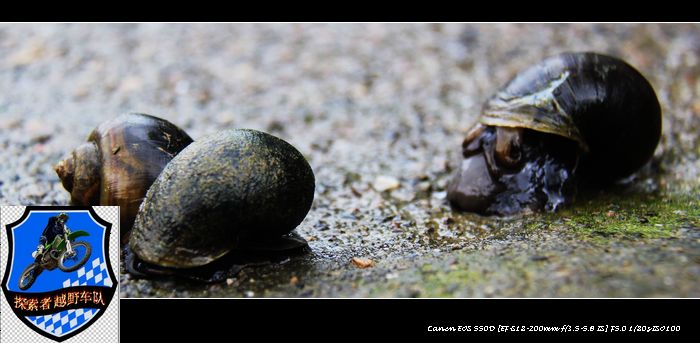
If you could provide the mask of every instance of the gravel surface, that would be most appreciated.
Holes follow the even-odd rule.
[[[166,118],[184,129],[195,139],[225,128],[250,128],[266,131],[287,140],[306,156],[316,175],[316,192],[313,209],[296,231],[310,242],[311,253],[277,263],[248,269],[223,284],[203,285],[170,280],[143,280],[121,275],[122,297],[168,296],[267,297],[562,296],[601,297],[700,296],[700,168],[698,134],[700,127],[700,25],[653,24],[477,24],[2,24],[0,32],[0,204],[67,204],[69,200],[51,166],[84,140],[96,125],[123,112],[138,111]],[[621,57],[639,69],[656,88],[664,113],[662,141],[652,162],[625,185],[603,193],[582,194],[579,204],[560,213],[499,218],[486,218],[452,212],[445,202],[445,186],[457,161],[462,137],[476,119],[483,101],[521,69],[549,55],[566,51],[596,51]]]

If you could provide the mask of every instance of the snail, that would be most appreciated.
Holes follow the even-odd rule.
[[[185,132],[169,121],[141,113],[129,113],[114,118],[101,124],[90,133],[86,142],[64,157],[54,168],[64,187],[71,194],[71,205],[120,205],[120,220],[122,229],[122,242],[126,240],[139,207],[148,189],[167,163],[184,148],[193,141]]]
[[[307,249],[306,240],[290,232],[302,222],[311,207],[314,195],[315,183],[313,171],[302,154],[287,142],[270,134],[248,129],[230,129],[208,136],[189,145],[168,163],[148,191],[135,220],[127,251],[126,265],[128,270],[134,275],[176,275],[207,282],[220,281],[237,273],[251,255],[261,253],[269,256],[278,253],[285,255]]]
[[[88,137],[88,142],[78,147],[54,167],[65,188],[71,193],[71,203],[77,205],[121,205],[122,241],[125,245],[126,268],[136,276],[175,275],[206,282],[217,282],[235,274],[242,268],[254,262],[267,262],[279,256],[284,257],[308,249],[307,241],[291,231],[304,219],[310,209],[314,194],[315,182],[313,171],[301,153],[288,143],[267,133],[244,129],[224,131],[195,142],[183,131],[168,121],[145,114],[133,113],[117,117],[98,126]]]
[[[447,197],[453,208],[483,214],[506,215],[530,211],[555,211],[573,201],[579,184],[605,186],[633,174],[651,159],[661,135],[661,107],[652,86],[639,71],[620,59],[596,53],[564,53],[549,57],[519,73],[484,104],[478,123],[469,132],[463,142],[461,166],[449,184]]]

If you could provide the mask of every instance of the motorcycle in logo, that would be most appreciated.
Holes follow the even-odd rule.
[[[9,254],[2,282],[2,287],[11,309],[25,324],[42,335],[60,342],[76,335],[94,323],[105,311],[115,293],[117,281],[109,259],[109,240],[111,224],[100,218],[91,207],[27,207],[19,220],[6,226]]]

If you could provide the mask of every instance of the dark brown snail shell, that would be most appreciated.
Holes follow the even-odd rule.
[[[622,60],[608,56],[589,52],[585,53],[565,53],[547,58],[519,73],[489,100],[485,104],[478,123],[464,141],[462,166],[448,187],[448,200],[458,209],[488,214],[512,214],[526,209],[537,210],[542,208],[553,210],[573,199],[577,183],[582,180],[592,184],[605,185],[630,175],[640,168],[651,158],[660,138],[661,130],[661,108],[652,86],[637,70]]]
[[[287,252],[307,247],[306,241],[289,233],[302,222],[310,209],[314,197],[315,181],[313,171],[302,154],[287,142],[264,132],[245,129],[231,129],[208,136],[191,144],[170,161],[148,191],[135,222],[129,243],[130,253],[134,255],[128,258],[127,266],[132,273],[153,274],[175,274],[205,281],[221,281],[220,271],[230,267],[227,263],[213,268],[208,267],[233,252],[242,250]]]
[[[54,168],[64,187],[71,195],[71,205],[120,205],[120,218],[123,240],[131,227],[140,205],[148,189],[167,163],[184,148],[192,142],[191,138],[180,128],[166,120],[140,113],[129,113],[112,119],[101,124],[91,132],[86,142],[67,155]]]

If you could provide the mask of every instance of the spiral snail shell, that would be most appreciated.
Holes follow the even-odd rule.
[[[267,133],[245,129],[234,129],[222,131],[197,141],[185,149],[168,164],[149,190],[136,220],[130,243],[131,250],[144,261],[159,266],[177,268],[190,268],[205,265],[228,253],[242,242],[276,239],[289,233],[303,220],[311,207],[315,185],[314,176],[310,166],[301,153],[288,143]]]
[[[65,156],[54,168],[64,187],[71,195],[71,204],[89,206],[95,205],[120,206],[120,218],[123,236],[123,241],[132,226],[140,205],[148,189],[167,163],[184,148],[192,142],[190,136],[169,121],[142,113],[129,113],[116,117],[101,124],[90,133],[86,142]]]
[[[653,88],[640,72],[622,60],[601,54],[588,52],[584,53],[564,53],[547,58],[519,73],[490,99],[485,103],[478,122],[463,141],[461,167],[448,187],[448,200],[457,209],[487,214],[510,214],[528,210],[554,210],[572,201],[578,182],[601,185],[606,185],[630,175],[643,166],[652,156],[660,138],[661,130],[661,108]]]

